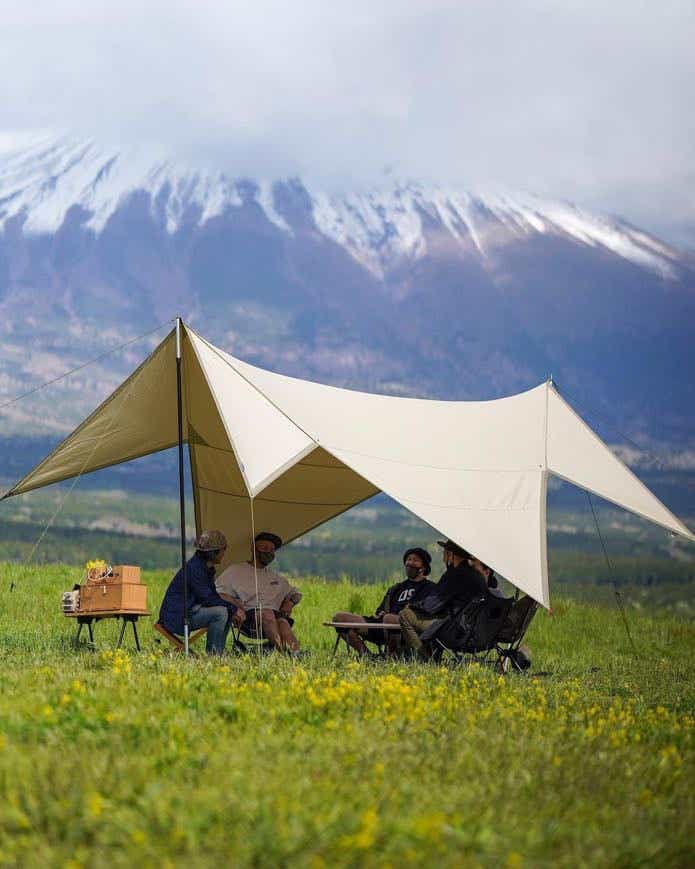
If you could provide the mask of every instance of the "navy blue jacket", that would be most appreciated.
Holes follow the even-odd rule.
[[[203,558],[196,554],[187,562],[186,570],[188,589],[188,605],[189,611],[196,604],[206,607],[223,606],[229,610],[230,615],[236,611],[236,606],[220,597],[215,587],[215,566],[208,566]],[[170,632],[180,635],[184,633],[184,598],[183,571],[180,569],[169,584],[160,609],[159,620]]]

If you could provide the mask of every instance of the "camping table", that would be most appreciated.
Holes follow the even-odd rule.
[[[135,644],[137,651],[141,651],[137,630],[137,622],[140,617],[149,617],[150,613],[146,611],[124,610],[84,613],[76,612],[63,614],[69,618],[76,618],[78,627],[74,642],[75,648],[78,645],[82,629],[86,624],[90,643],[94,646],[93,624],[103,619],[114,618],[121,619],[122,623],[116,649],[122,646],[127,623],[132,625]]]
[[[345,622],[325,621],[322,625],[337,629],[336,641],[333,650],[333,654],[337,652],[338,645],[342,635],[339,629],[379,628],[388,631],[401,631],[400,624],[396,623],[350,622]]]

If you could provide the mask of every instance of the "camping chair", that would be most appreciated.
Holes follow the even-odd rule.
[[[445,650],[449,652],[461,662],[465,656],[484,664],[494,648],[494,638],[501,628],[507,614],[513,603],[513,598],[505,598],[499,593],[489,589],[487,594],[477,597],[442,621],[436,622],[422,634],[421,639],[430,646],[434,660],[440,660]]]
[[[184,651],[184,641],[171,632],[159,622],[153,625],[154,630],[160,634],[178,651]],[[205,627],[195,631],[189,635],[189,655],[196,658],[196,653],[190,648],[193,643],[207,633],[207,628]],[[161,640],[157,637],[154,638],[157,643],[161,643]]]
[[[528,596],[523,596],[515,599],[495,640],[495,648],[500,664],[500,668],[504,671],[510,667],[520,671],[527,669],[519,655],[519,651],[522,641],[539,606],[537,602]]]
[[[445,652],[449,652],[458,661],[463,661],[466,656],[481,663],[486,663],[492,654],[496,654],[499,665],[503,670],[511,664],[518,670],[524,669],[516,660],[519,646],[538,604],[530,598],[506,598],[499,592],[490,589],[485,596],[478,597],[449,617],[436,622],[422,634],[421,639],[430,645],[433,660],[440,660]]]
[[[240,654],[245,654],[250,652],[253,648],[259,649],[265,653],[271,652],[270,642],[267,638],[258,635],[256,630],[248,628],[244,622],[239,628],[232,621],[231,628],[232,636],[233,640],[232,644],[234,651]]]

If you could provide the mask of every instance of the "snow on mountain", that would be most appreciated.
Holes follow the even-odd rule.
[[[591,214],[569,203],[555,201],[528,194],[508,194],[493,192],[468,193],[410,183],[387,192],[332,197],[320,192],[313,192],[315,222],[321,231],[351,251],[354,257],[379,273],[386,260],[401,256],[417,258],[426,252],[424,224],[427,218],[439,222],[462,244],[471,244],[483,258],[489,248],[511,237],[534,233],[566,235],[591,246],[601,246],[626,259],[666,277],[674,277],[673,264],[679,256],[672,248],[620,222]],[[507,232],[500,233],[500,224]]]
[[[348,251],[352,257],[379,277],[402,260],[416,261],[428,252],[428,234],[434,225],[470,255],[485,259],[495,247],[535,233],[564,236],[596,248],[603,248],[662,277],[673,278],[677,251],[620,221],[591,214],[571,204],[526,194],[486,191],[475,193],[409,182],[392,184],[391,188],[361,193],[330,194],[309,184],[302,185],[309,199],[313,223],[318,231]],[[281,211],[276,193],[283,182],[237,180],[219,171],[194,170],[172,162],[165,152],[150,148],[105,148],[93,142],[41,135],[18,142],[11,139],[0,140],[0,228],[13,218],[22,218],[24,233],[55,233],[73,205],[88,213],[84,225],[98,235],[121,204],[136,191],[148,193],[152,213],[172,235],[192,213],[200,225],[253,199],[279,231],[292,234],[292,223]]]
[[[164,151],[146,147],[111,148],[67,137],[0,135],[0,404],[179,314],[217,344],[252,363],[293,376],[383,393],[466,399],[494,398],[532,387],[552,373],[564,387],[622,415],[616,424],[634,440],[653,437],[694,446],[695,260],[618,219],[597,216],[571,204],[527,194],[490,189],[474,193],[453,187],[392,180],[380,189],[329,192],[312,182],[255,180],[181,166]],[[0,431],[64,431],[97,405],[161,336],[160,332],[2,411]]]

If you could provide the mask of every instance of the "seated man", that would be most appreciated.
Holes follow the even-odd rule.
[[[434,584],[425,578],[431,572],[431,557],[426,550],[417,547],[406,550],[403,556],[406,578],[400,582],[389,587],[373,616],[366,616],[345,612],[337,612],[332,619],[336,622],[349,622],[364,626],[344,631],[346,642],[362,656],[369,653],[364,640],[380,645],[387,644],[390,652],[397,651],[400,641],[400,633],[395,631],[386,631],[374,626],[385,622],[398,625],[398,615],[405,606],[419,599],[430,589],[435,588]]]
[[[244,609],[221,598],[215,588],[215,565],[220,563],[226,549],[226,539],[220,531],[202,531],[196,542],[196,552],[186,565],[189,619],[189,629],[193,631],[203,627],[207,628],[206,650],[208,654],[221,654],[224,649],[231,620],[238,624],[244,623],[245,615]],[[180,569],[169,584],[160,608],[159,621],[169,632],[180,636],[184,634],[184,594],[183,571]]]
[[[281,538],[270,532],[259,532],[254,539],[250,559],[246,562],[234,564],[225,569],[217,579],[216,586],[221,597],[245,610],[247,616],[241,630],[249,636],[262,636],[268,639],[274,648],[288,651],[294,655],[299,654],[299,643],[292,630],[293,621],[291,617],[292,609],[301,599],[301,593],[289,584],[286,578],[268,567],[274,559],[276,551],[282,544]]]
[[[443,549],[443,561],[447,569],[431,592],[402,610],[399,616],[405,646],[422,657],[426,657],[424,647],[419,635],[424,631],[438,618],[444,617],[466,605],[477,597],[484,597],[487,591],[487,583],[481,574],[469,565],[470,554],[451,539],[437,542]]]
[[[483,576],[487,584],[488,589],[498,590],[499,586],[497,577],[492,569],[475,556],[471,555],[469,561],[471,567]]]

